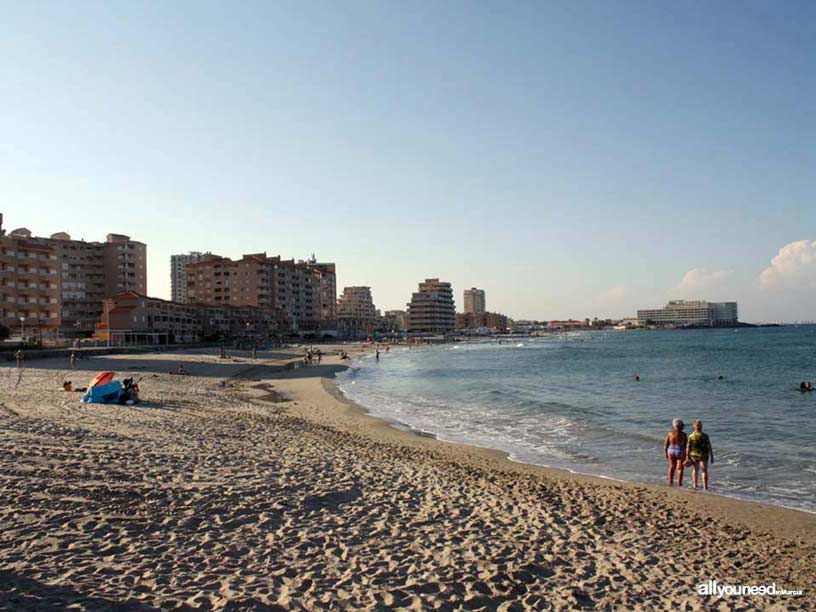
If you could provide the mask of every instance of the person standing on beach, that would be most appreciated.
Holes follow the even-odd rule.
[[[673,486],[674,475],[677,471],[677,482],[678,486],[682,487],[683,474],[686,455],[687,435],[683,432],[684,426],[682,419],[674,419],[673,424],[673,430],[668,433],[664,442],[664,453],[669,463],[668,478],[668,485]]]
[[[20,349],[13,355],[16,359],[17,369],[20,371],[24,369],[24,355],[23,351]]]
[[[77,356],[75,351],[72,351],[70,355],[69,362],[70,360],[70,366],[72,370],[76,370],[77,364]]]
[[[375,355],[376,361],[379,361],[380,357],[380,352],[378,348],[375,352]]]
[[[709,460],[712,465],[714,462],[714,453],[708,435],[702,431],[702,422],[699,420],[695,420],[694,425],[695,432],[688,436],[686,452],[693,466],[693,485],[696,490],[698,487],[698,473],[700,469],[702,470],[703,484],[705,490],[708,490],[708,468]]]

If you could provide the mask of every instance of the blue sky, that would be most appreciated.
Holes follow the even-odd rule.
[[[453,282],[460,307],[462,290],[475,285],[488,291],[488,307],[518,318],[622,316],[673,297],[738,299],[745,320],[816,319],[816,28],[816,5],[807,2],[291,3],[0,2],[0,207],[8,229],[23,225],[42,235],[62,230],[92,241],[113,230],[148,243],[150,294],[169,296],[169,255],[190,250],[210,250],[230,257],[257,251],[337,261],[339,285],[370,284],[378,308],[402,308],[421,279],[436,276]]]

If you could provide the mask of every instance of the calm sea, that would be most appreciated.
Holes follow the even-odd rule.
[[[715,451],[716,464],[711,468],[713,492],[816,511],[816,393],[798,392],[800,380],[816,380],[816,325],[731,330],[588,332],[513,341],[488,340],[408,350],[401,346],[381,355],[379,363],[369,357],[357,360],[337,381],[345,394],[377,415],[444,439],[504,450],[515,460],[636,482],[661,483],[665,478],[667,464],[661,449],[673,418],[683,418],[690,433],[693,419],[702,419]]]

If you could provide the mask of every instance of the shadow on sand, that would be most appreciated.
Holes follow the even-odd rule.
[[[160,609],[134,599],[126,600],[116,600],[86,595],[69,586],[49,585],[42,582],[8,570],[0,570],[0,609],[6,610],[49,611],[66,609],[70,606],[78,604],[86,609],[98,611],[152,611]]]

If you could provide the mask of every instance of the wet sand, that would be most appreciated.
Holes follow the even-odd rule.
[[[510,462],[503,453],[434,440],[396,429],[342,398],[331,379],[344,365],[334,357],[317,366],[285,369],[296,356],[283,351],[223,360],[203,352],[115,356],[80,360],[81,372],[69,372],[65,360],[31,361],[18,385],[13,363],[0,368],[0,609],[229,609],[233,610],[326,609],[501,610],[586,609],[814,609],[816,515],[684,490],[625,484]],[[144,403],[137,407],[80,405],[80,394],[61,391],[65,378],[84,386],[96,371],[107,369],[140,377]],[[769,584],[806,590],[802,597],[741,596],[717,600],[696,594],[696,584],[711,579],[724,584]],[[181,361],[191,376],[171,375]]]

